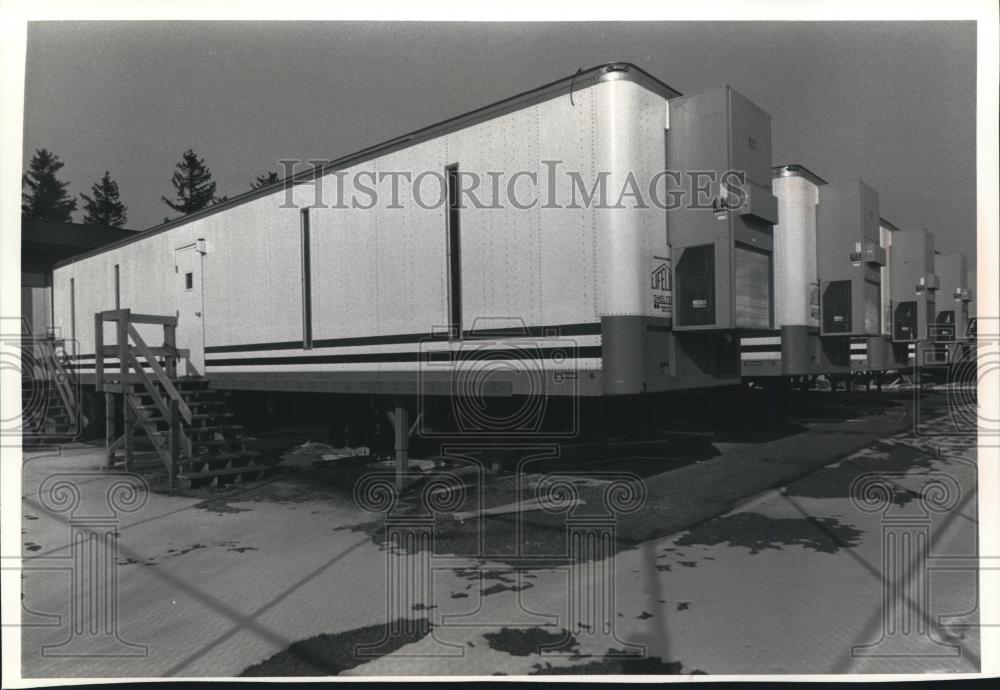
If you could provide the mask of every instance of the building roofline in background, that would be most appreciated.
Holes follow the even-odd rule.
[[[98,248],[113,241],[132,239],[139,234],[137,231],[118,227],[68,222],[39,220],[21,217],[21,242],[29,244],[65,247],[78,247],[84,249]]]

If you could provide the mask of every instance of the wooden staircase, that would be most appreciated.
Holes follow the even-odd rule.
[[[71,440],[76,436],[77,426],[72,413],[66,406],[58,392],[29,377],[22,377],[22,423],[21,428],[23,445],[44,445],[56,443],[64,443]]]
[[[170,488],[216,487],[256,479],[266,467],[258,462],[259,454],[246,449],[240,435],[241,427],[233,423],[226,392],[211,389],[202,377],[177,377],[177,362],[188,355],[187,351],[175,347],[176,318],[131,313],[129,309],[99,312],[96,316],[97,388],[105,392],[108,403],[108,466],[132,469],[137,453],[143,446],[154,451],[165,466]],[[162,346],[149,347],[134,324],[163,325],[164,339]],[[104,322],[116,322],[117,345],[106,346],[102,343]],[[122,395],[121,413],[123,434],[118,435],[113,393]],[[104,356],[117,356],[120,362],[116,371],[107,371],[102,364]]]
[[[72,373],[64,366],[63,357],[59,352],[63,346],[63,341],[51,338],[39,339],[29,337],[22,340],[21,392],[22,408],[22,445],[44,445],[62,443],[76,439],[80,430],[80,413]]]

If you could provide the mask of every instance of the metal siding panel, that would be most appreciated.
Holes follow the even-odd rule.
[[[778,177],[773,182],[774,191],[778,199],[779,209],[779,222],[774,229],[774,276],[775,326],[819,326],[818,302],[814,305],[811,298],[817,292],[816,225],[817,186],[803,177]]]
[[[891,336],[892,332],[891,322],[892,312],[892,251],[893,231],[885,226],[880,226],[880,244],[886,254],[886,262],[880,272],[881,283],[880,288],[880,297],[882,313],[882,323],[881,334]]]
[[[646,279],[648,266],[647,241],[643,235],[639,213],[626,204],[626,208],[606,208],[596,210],[602,296],[599,310],[601,315],[641,315],[645,313]],[[609,205],[613,205],[640,156],[640,150],[651,143],[641,139],[639,128],[640,105],[635,93],[630,90],[625,82],[610,82],[595,90],[595,95],[600,99],[594,128],[598,136],[598,147],[595,156],[598,170],[608,170]]]
[[[643,313],[649,316],[672,318],[672,276],[668,276],[667,291],[654,290],[653,273],[666,261],[670,270],[671,254],[668,242],[666,212],[657,206],[651,196],[650,183],[658,173],[666,169],[666,145],[665,114],[667,110],[667,100],[642,89],[633,92],[638,100],[638,121],[640,145],[636,162],[636,170],[641,192],[646,197],[647,208],[638,210],[642,235],[645,239],[644,256],[641,262],[641,289],[643,304]],[[666,308],[660,308],[654,299],[658,297],[666,297],[670,302]],[[666,202],[664,181],[657,193],[657,201]]]
[[[593,224],[590,219],[593,209],[583,208],[578,196],[577,203],[581,208],[540,209],[539,253],[536,259],[540,276],[542,300],[540,320],[544,323],[571,323],[597,320],[593,298]],[[588,135],[593,125],[592,93],[585,91],[574,96],[574,106],[566,99],[550,101],[540,108],[540,121],[545,124],[540,129],[541,148],[539,152],[543,160],[562,160],[556,181],[554,198],[557,204],[568,206],[573,202],[573,187],[568,172],[579,173],[587,186],[591,183],[593,172],[592,140]]]
[[[729,89],[729,104],[731,116],[730,133],[731,169],[745,171],[748,181],[768,192],[772,191],[771,157],[771,135],[770,116],[739,92]]]

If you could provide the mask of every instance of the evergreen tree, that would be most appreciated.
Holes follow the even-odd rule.
[[[68,194],[66,189],[69,183],[58,180],[56,174],[64,165],[56,155],[43,148],[36,150],[30,164],[28,172],[22,177],[22,185],[28,189],[22,192],[22,213],[24,217],[32,219],[65,222],[72,222],[71,214],[76,209],[77,201]]]
[[[85,215],[83,219],[83,223],[119,227],[124,225],[127,217],[126,208],[120,200],[118,184],[110,178],[110,173],[106,170],[100,182],[92,185],[93,198],[81,193]]]
[[[257,176],[255,181],[251,182],[251,189],[259,189],[279,182],[279,175],[275,172],[268,171],[267,173]]]
[[[216,202],[216,184],[212,179],[211,171],[205,164],[204,160],[198,157],[193,150],[189,149],[184,153],[181,161],[176,164],[176,169],[171,179],[177,195],[177,200],[160,197],[173,210],[188,214],[198,211]]]

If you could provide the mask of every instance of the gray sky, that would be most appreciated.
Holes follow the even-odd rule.
[[[334,158],[604,62],[631,61],[687,95],[728,82],[772,115],[774,163],[800,162],[830,181],[861,177],[879,191],[882,215],[904,229],[926,227],[935,233],[938,249],[975,255],[975,26],[974,22],[810,23],[777,22],[577,23],[378,23],[55,22],[29,24],[25,104],[25,167],[34,148],[47,147],[62,158],[71,193],[87,192],[107,168],[117,180],[129,212],[128,228],[146,228],[174,215],[159,199],[174,194],[168,179],[183,150],[190,147],[207,160],[223,195],[247,191],[251,180],[283,158]]]

